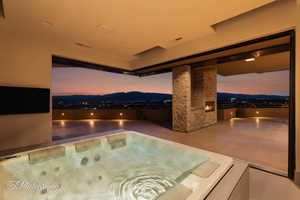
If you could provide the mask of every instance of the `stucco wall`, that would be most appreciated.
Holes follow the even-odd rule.
[[[224,120],[228,120],[235,117],[271,117],[287,119],[289,118],[289,108],[231,108],[227,109],[218,109],[218,121]]]
[[[289,117],[289,109],[287,108],[243,108],[237,110],[237,117],[272,117],[288,119]]]
[[[218,121],[227,120],[228,120],[232,118],[237,116],[236,115],[237,108],[230,108],[228,109],[218,109],[217,112],[217,117]]]
[[[51,88],[51,54],[46,50],[42,42],[38,40],[30,41],[24,38],[6,35],[4,39],[0,33],[1,40],[0,47],[0,86],[21,86],[28,87]],[[8,149],[31,145],[43,143],[47,143],[51,141],[51,113],[46,114],[35,114],[13,115],[0,115],[0,150]]]
[[[105,120],[116,119],[120,119],[137,120],[137,111],[135,110],[115,109],[111,109],[93,110],[81,110],[77,109],[75,110],[71,109],[73,110],[53,110],[53,119],[56,120],[63,120],[63,119],[67,120],[71,120],[92,119],[101,119]],[[119,114],[122,113],[122,115]]]
[[[76,109],[78,110],[53,110],[53,115],[52,119],[55,120],[71,120],[94,119],[113,120],[117,119],[138,120],[147,120],[149,121],[162,123],[166,122],[170,122],[172,118],[172,111],[169,109],[113,109],[90,110],[82,110]],[[122,115],[119,114],[122,113]],[[90,114],[93,113],[92,115]]]

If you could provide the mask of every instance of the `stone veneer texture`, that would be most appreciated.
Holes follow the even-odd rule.
[[[217,122],[217,114],[216,110],[211,112],[205,112],[205,102],[210,101],[216,102],[217,88],[217,81],[216,76],[217,72],[216,67],[191,68],[190,66],[181,66],[173,69],[173,129],[177,131],[184,132],[189,132],[194,131],[213,124]]]

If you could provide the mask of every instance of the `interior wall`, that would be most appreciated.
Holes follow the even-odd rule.
[[[0,86],[22,86],[26,87],[51,88],[51,55],[41,40],[37,39],[33,41],[29,41],[21,36],[16,37],[12,35],[3,35],[0,33],[1,42],[0,49]],[[25,146],[51,142],[51,113],[47,113],[45,114],[33,114],[11,115],[0,115],[0,151]],[[18,98],[18,94],[16,94],[16,98]],[[2,95],[1,98],[5,98]]]

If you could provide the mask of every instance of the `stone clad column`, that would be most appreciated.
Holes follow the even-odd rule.
[[[217,122],[217,114],[216,101],[217,85],[216,74],[217,72],[216,67],[202,67],[192,68],[189,66],[181,66],[173,69],[173,129],[176,131],[185,132],[189,132],[198,130],[205,127],[213,124]]]
[[[191,95],[190,96],[191,86],[191,67],[189,66],[184,66],[180,67],[177,67],[173,69],[173,98],[172,102],[173,130],[174,130],[182,132],[187,132],[188,128],[188,114]]]

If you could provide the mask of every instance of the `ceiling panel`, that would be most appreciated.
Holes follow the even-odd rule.
[[[185,1],[175,0],[154,0],[150,1],[134,0],[111,0],[107,1],[91,0],[87,1],[79,0],[28,0],[24,1],[16,0],[7,0],[3,2],[6,9],[6,25],[11,26],[20,31],[26,31],[30,35],[40,31],[41,27],[47,27],[49,32],[54,35],[53,39],[65,44],[73,45],[75,43],[81,43],[94,49],[102,50],[108,53],[125,56],[128,59],[132,57],[137,53],[158,45],[168,48],[215,33],[212,25],[239,15],[274,1],[275,0],[228,0],[224,1],[216,0],[191,0]],[[176,41],[177,37],[182,37],[182,40]]]
[[[290,65],[290,53],[288,52],[282,52],[284,53],[280,53],[264,56],[259,57],[254,60],[256,61],[251,62],[247,62],[244,60],[219,64],[217,65],[218,73],[219,74],[225,76],[241,74],[254,73],[260,73],[277,71],[284,70],[288,70]]]

